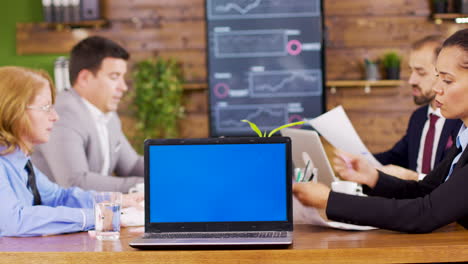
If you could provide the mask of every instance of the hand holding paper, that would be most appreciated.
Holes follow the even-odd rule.
[[[320,134],[336,148],[341,149],[349,153],[356,155],[363,155],[374,167],[378,168],[382,166],[369,151],[360,138],[346,114],[342,106],[339,106],[309,121],[310,125],[316,129]]]
[[[347,181],[351,181],[366,185],[373,188],[377,182],[378,178],[378,173],[376,169],[363,157],[358,155],[354,155],[337,149],[335,152],[336,156],[333,160],[335,170],[339,174],[341,178]]]
[[[137,208],[141,207],[141,202],[144,202],[144,194],[142,193],[132,193],[130,194],[125,194],[123,195],[122,206],[123,208],[132,207],[137,207]]]

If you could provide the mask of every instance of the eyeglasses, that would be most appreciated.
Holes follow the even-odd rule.
[[[49,113],[56,108],[53,107],[55,106],[51,104],[47,104],[49,105],[39,106],[27,106],[26,108],[28,109],[37,110]]]

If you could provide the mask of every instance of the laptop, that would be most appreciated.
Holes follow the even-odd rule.
[[[130,246],[138,248],[172,247],[257,246],[287,246],[292,244],[293,221],[292,216],[292,174],[291,139],[284,137],[270,138],[217,138],[195,139],[151,139],[145,141],[145,235],[130,242]]]
[[[296,168],[305,168],[307,161],[311,160],[314,166],[318,171],[317,176],[317,180],[331,188],[331,183],[337,179],[331,166],[318,134],[316,131],[310,130],[290,128],[285,128],[280,131],[282,136],[291,138],[292,142],[293,163]]]

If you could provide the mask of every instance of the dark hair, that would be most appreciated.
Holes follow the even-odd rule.
[[[463,29],[456,32],[444,41],[442,48],[453,47],[457,47],[468,53],[468,27],[467,29]],[[468,69],[468,60],[465,59],[465,60],[460,63],[459,62],[459,66],[465,69]]]
[[[463,29],[456,32],[446,39],[443,44],[443,48],[447,47],[456,46],[466,51],[468,51],[468,27],[467,29]]]
[[[74,85],[78,75],[81,70],[86,69],[90,71],[95,75],[100,68],[100,67],[103,60],[108,57],[128,60],[130,56],[126,50],[114,41],[98,36],[93,36],[85,39],[76,44],[72,49],[70,57],[69,72],[71,85]]]
[[[418,50],[429,45],[432,45],[434,49],[434,59],[436,58],[440,51],[445,38],[441,35],[430,35],[418,40],[411,45],[411,49],[414,50]]]

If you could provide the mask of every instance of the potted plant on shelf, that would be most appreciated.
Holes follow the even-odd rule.
[[[446,13],[447,11],[447,0],[432,0],[433,6],[433,12],[436,13]]]
[[[365,79],[368,80],[373,81],[380,80],[380,76],[379,67],[380,61],[378,60],[370,60],[366,58],[364,61]]]
[[[137,63],[133,72],[134,88],[131,94],[133,101],[135,115],[137,120],[135,136],[140,145],[143,140],[147,138],[172,138],[178,136],[178,129],[177,122],[184,114],[184,108],[182,104],[183,87],[182,86],[182,71],[180,65],[173,59],[166,60],[166,59],[159,58],[155,60],[148,59]]]
[[[385,69],[387,79],[392,80],[399,80],[400,78],[400,67],[401,59],[399,55],[395,52],[391,51],[393,52],[388,52],[384,54],[382,61],[383,64]]]

